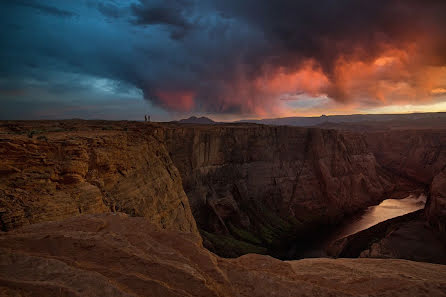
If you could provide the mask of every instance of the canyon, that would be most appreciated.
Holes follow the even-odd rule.
[[[197,232],[196,221],[207,248],[223,256],[234,257],[251,252],[266,253],[282,258],[293,258],[298,251],[290,251],[290,246],[303,246],[313,233],[339,221],[345,216],[369,205],[375,204],[396,190],[395,185],[402,182],[383,170],[368,149],[364,138],[353,134],[344,134],[337,131],[314,128],[276,127],[249,124],[209,125],[146,124],[130,122],[108,122],[63,121],[34,123],[7,123],[2,126],[3,132],[0,144],[0,152],[3,156],[0,187],[0,220],[2,230],[7,231],[23,225],[64,218],[85,213],[122,212],[135,216],[142,216],[167,229]]]
[[[359,257],[401,258],[445,264],[446,260],[444,248],[446,244],[445,237],[445,196],[446,186],[445,182],[446,158],[446,122],[442,113],[437,116],[433,115],[428,118],[401,120],[402,119],[379,123],[369,121],[358,124],[348,123],[325,124],[321,127],[330,126],[344,133],[352,133],[363,136],[366,140],[367,146],[374,155],[378,163],[387,171],[418,184],[420,188],[424,187],[424,191],[427,195],[427,201],[424,211],[410,214],[384,222],[364,231],[333,243],[329,248],[329,254],[333,256],[350,257]]]
[[[0,264],[0,293],[24,296],[33,291],[50,292],[53,286],[68,296],[99,294],[97,290],[106,290],[110,296],[137,296],[139,286],[156,290],[156,296],[194,296],[203,289],[203,296],[266,296],[270,289],[260,289],[253,295],[247,294],[260,279],[271,278],[270,286],[281,292],[320,292],[320,296],[369,294],[398,295],[409,287],[438,296],[445,291],[443,266],[388,258],[396,258],[445,264],[446,188],[446,124],[434,118],[434,124],[420,125],[412,120],[400,123],[326,123],[318,127],[269,126],[249,123],[202,124],[174,123],[154,123],[68,120],[64,121],[0,121],[0,231],[0,249],[4,250]],[[291,260],[302,258],[309,247],[325,238],[339,225],[354,214],[389,198],[401,198],[425,193],[427,197],[426,209],[387,221],[329,244],[326,248],[329,255],[336,257],[387,258],[383,260],[371,259],[313,259],[285,262],[260,254]],[[355,287],[354,281],[343,283],[342,293],[332,274],[336,272],[339,279],[354,276],[383,284],[368,293],[366,286]],[[30,270],[33,265],[49,266],[60,274],[60,278],[44,284],[29,281],[48,278],[44,268],[35,272]],[[165,269],[166,273],[190,280],[190,284],[182,284],[144,269],[141,264]],[[78,285],[67,280],[74,275],[79,283],[90,276],[93,281],[82,284],[85,294],[78,293]],[[403,285],[399,287],[383,281],[384,275]],[[371,267],[374,271],[366,276],[359,271]],[[404,271],[408,277],[401,278],[396,271]],[[112,265],[115,260],[128,270]],[[6,271],[15,271],[12,277]]]
[[[180,171],[185,191],[190,201],[193,213],[208,248],[220,255],[232,257],[250,252],[267,253],[281,258],[294,257],[288,246],[300,241],[302,246],[315,230],[322,229],[341,220],[346,215],[372,204],[376,204],[383,197],[394,192],[397,180],[388,174],[377,164],[373,154],[368,151],[364,139],[355,135],[345,135],[333,130],[324,130],[313,128],[277,127],[252,125],[192,126],[185,127],[174,125],[165,128],[165,142],[174,163]]]

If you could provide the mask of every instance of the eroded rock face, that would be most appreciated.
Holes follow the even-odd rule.
[[[406,176],[425,185],[430,185],[434,177],[442,170],[446,163],[446,129],[430,130],[423,130],[411,129],[409,130],[395,130],[375,132],[365,134],[368,145],[370,149],[374,154],[379,164],[385,168],[391,170],[397,174]]]
[[[295,240],[297,235],[307,231],[311,234],[313,226],[335,222],[346,213],[352,212],[378,201],[393,190],[394,184],[380,167],[361,136],[351,134],[345,135],[337,131],[329,130],[251,125],[179,126],[173,125],[165,128],[165,141],[172,159],[182,175],[184,188],[189,198],[194,215],[210,249],[224,256],[236,256],[247,252],[266,253],[265,247]]]
[[[328,130],[241,124],[202,125],[146,124],[133,122],[67,121],[50,121],[46,122],[0,122],[0,153],[3,157],[0,163],[0,226],[2,230],[9,230],[23,225],[69,217],[85,213],[97,213],[121,211],[134,216],[145,216],[162,227],[175,230],[197,231],[188,203],[190,203],[207,247],[221,255],[233,257],[250,252],[265,253],[284,258],[292,258],[298,255],[298,249],[327,226],[339,220],[342,216],[379,201],[401,185],[394,179],[400,169],[403,176],[415,179],[411,173],[421,172],[420,176],[435,176],[445,158],[442,143],[431,138],[424,147],[424,138],[411,132],[400,137],[395,133],[380,137]],[[443,216],[433,209],[431,218]],[[414,149],[402,150],[412,144]],[[385,165],[386,170],[381,169],[380,162]],[[427,170],[421,170],[425,161]],[[378,163],[373,155],[379,155]]]
[[[440,173],[435,176],[431,184],[430,189],[430,197],[429,202],[426,207],[426,215],[431,225],[442,233],[446,233],[446,166]]]
[[[439,125],[438,129],[433,129],[419,130],[414,128],[409,130],[395,130],[375,132],[366,135],[368,144],[380,164],[385,168],[394,173],[404,176],[421,183],[428,189],[428,201],[426,207],[426,217],[430,224],[437,230],[444,232],[446,231],[446,171],[445,167],[446,163],[446,130]]]
[[[100,213],[120,211],[135,216],[147,217],[155,224],[167,229],[197,232],[196,225],[191,213],[188,200],[183,190],[180,175],[171,160],[163,144],[150,135],[138,130],[123,131],[123,127],[111,127],[107,129],[76,129],[71,126],[54,130],[53,126],[36,135],[4,133],[0,135],[0,229],[6,231],[25,225],[44,221],[57,220],[86,213]]]
[[[219,258],[202,247],[200,238],[196,234],[162,230],[144,218],[130,217],[123,214],[107,214],[103,215],[83,215],[60,222],[52,222],[27,226],[21,229],[0,234],[0,296],[207,296],[351,296],[446,296],[446,266],[400,260],[358,259],[313,259],[285,262],[266,256],[248,255],[235,259]]]

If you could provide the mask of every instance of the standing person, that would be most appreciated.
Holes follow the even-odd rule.
[[[145,122],[147,122],[147,115],[143,116],[145,117]]]
[[[151,120],[150,116],[149,114],[147,120],[148,118],[148,122],[152,121]]]

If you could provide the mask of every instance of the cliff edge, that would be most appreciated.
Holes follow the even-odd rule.
[[[164,145],[144,129],[133,128],[128,130],[125,125],[113,123],[108,124],[86,121],[49,122],[4,122],[0,130],[0,230],[7,231],[24,225],[62,219],[87,213],[124,212],[130,215],[146,217],[155,224],[167,229],[193,232],[197,233],[196,225],[190,209],[188,199],[183,189],[180,174],[172,162]]]
[[[51,222],[32,225],[0,235],[0,296],[148,296],[235,296],[405,296],[446,296],[446,266],[400,260],[358,259],[313,259],[285,262],[266,256],[249,254],[236,259],[220,258],[202,247],[200,239],[196,234],[164,230],[152,224],[145,218],[129,217],[123,214],[84,215],[58,222]]]

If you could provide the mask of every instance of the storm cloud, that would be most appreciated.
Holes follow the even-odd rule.
[[[111,101],[128,96],[141,96],[150,103],[154,110],[185,113],[195,112],[267,116],[295,113],[308,102],[308,106],[314,106],[314,102],[322,102],[320,108],[336,105],[352,111],[359,108],[404,104],[422,104],[444,100],[446,82],[446,2],[433,0],[379,0],[375,1],[333,0],[302,1],[236,0],[170,0],[112,1],[91,0],[77,1],[50,1],[15,0],[1,3],[2,31],[0,41],[4,45],[0,58],[0,95],[11,100],[39,89],[48,97],[64,99],[75,97],[77,89],[84,97],[90,88],[92,96],[101,92],[100,98],[110,96]],[[293,102],[297,102],[298,109],[290,111]],[[107,99],[101,100],[101,104],[107,105]]]

